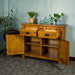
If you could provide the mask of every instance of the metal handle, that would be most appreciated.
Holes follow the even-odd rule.
[[[26,34],[30,34],[30,32],[25,32]]]
[[[49,36],[49,34],[45,34],[45,36]]]

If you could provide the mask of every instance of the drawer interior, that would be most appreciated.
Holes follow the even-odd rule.
[[[60,30],[54,29],[49,29],[51,30],[42,28],[38,30],[38,37],[45,38],[56,39],[60,37]]]

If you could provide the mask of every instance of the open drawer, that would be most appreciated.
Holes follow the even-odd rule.
[[[20,29],[20,35],[27,36],[32,36],[36,37],[37,35],[37,29]]]
[[[41,29],[38,31],[38,37],[43,38],[45,38],[56,39],[60,37],[60,30],[52,29],[48,30],[47,28],[47,30]]]

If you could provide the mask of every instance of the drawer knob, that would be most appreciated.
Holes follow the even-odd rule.
[[[45,34],[45,36],[49,36],[49,34]]]
[[[30,34],[30,32],[26,32],[26,34]]]

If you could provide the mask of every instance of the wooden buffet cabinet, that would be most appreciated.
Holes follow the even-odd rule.
[[[49,25],[35,24],[31,24],[21,23],[22,27],[19,31],[21,33],[19,34],[15,35],[17,34],[11,35],[6,35],[6,41],[7,55],[13,55],[22,54],[22,58],[25,58],[26,56],[38,58],[51,60],[56,61],[58,61],[58,64],[61,65],[61,61],[62,62],[67,65],[69,65],[69,54],[70,46],[70,42],[65,40],[66,30],[66,25],[58,25],[60,26],[56,25]]]

